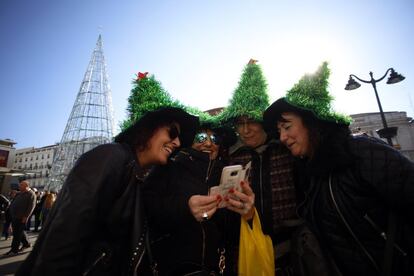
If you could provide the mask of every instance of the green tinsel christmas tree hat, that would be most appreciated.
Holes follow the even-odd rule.
[[[257,60],[251,59],[245,67],[240,80],[238,86],[234,92],[227,108],[219,115],[219,119],[224,122],[232,122],[240,116],[246,116],[254,120],[261,122],[263,119],[262,115],[269,104],[269,97],[267,93],[267,85],[260,66],[256,64]]]
[[[128,99],[128,105],[127,109],[128,113],[128,117],[122,124],[121,128],[124,129],[128,127],[141,118],[146,113],[149,111],[152,111],[162,107],[171,107],[184,108],[184,106],[177,101],[174,101],[168,92],[164,90],[159,81],[155,79],[154,75],[148,76],[148,72],[143,73],[139,72],[137,75],[137,79],[133,80],[133,87],[131,91],[131,94]]]
[[[281,113],[294,111],[303,112],[308,112],[320,120],[345,125],[349,125],[352,120],[349,116],[337,113],[332,110],[331,103],[333,97],[329,95],[328,88],[328,80],[330,73],[327,62],[324,62],[314,74],[310,74],[304,75],[294,87],[287,92],[286,96],[275,101],[264,113],[264,124],[269,129],[275,128],[278,119]]]
[[[168,92],[163,89],[160,83],[156,80],[154,76],[147,77],[148,72],[144,73],[138,72],[137,79],[133,81],[134,86],[128,101],[128,119],[123,122],[121,127],[123,131],[114,139],[117,141],[123,141],[136,135],[136,131],[140,128],[142,124],[156,124],[165,121],[171,120],[180,124],[181,130],[180,140],[184,146],[191,145],[194,136],[199,126],[199,117],[191,115],[193,112],[189,111],[180,103],[172,98]]]

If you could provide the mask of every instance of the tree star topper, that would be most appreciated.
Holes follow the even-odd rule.
[[[140,80],[147,77],[148,73],[149,72],[141,73],[143,72],[138,72],[137,77],[137,81],[141,81]]]

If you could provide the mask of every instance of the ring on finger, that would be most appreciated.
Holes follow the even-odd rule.
[[[206,212],[205,211],[202,215],[202,219],[205,221],[209,219],[208,213]]]

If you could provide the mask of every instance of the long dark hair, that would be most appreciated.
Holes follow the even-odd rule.
[[[127,129],[115,137],[114,141],[118,143],[123,143],[128,144],[131,148],[136,149],[139,151],[142,151],[148,148],[150,139],[159,128],[167,126],[173,126],[175,122],[174,118],[163,116],[144,116],[144,117],[131,126]]]
[[[318,119],[312,112],[294,108],[291,110],[287,110],[283,112],[291,112],[301,117],[303,125],[308,129],[308,136],[310,149],[309,150],[308,162],[312,163],[312,167],[317,167],[325,171],[334,169],[348,164],[353,161],[349,153],[348,146],[348,142],[351,135],[351,131],[347,125],[337,123]],[[279,113],[277,120],[282,122],[286,121],[283,117],[283,113]]]

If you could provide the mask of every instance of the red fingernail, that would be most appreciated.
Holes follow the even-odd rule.
[[[222,199],[221,195],[217,195],[216,198],[218,200],[222,200]]]
[[[234,193],[234,188],[230,188],[232,189],[229,189],[229,193]]]
[[[224,198],[225,201],[229,201],[229,199],[226,195]]]

